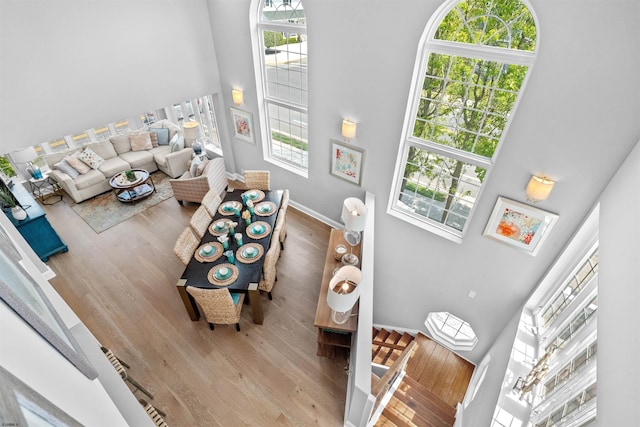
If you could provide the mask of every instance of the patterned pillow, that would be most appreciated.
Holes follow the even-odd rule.
[[[152,147],[150,136],[148,132],[144,132],[140,133],[134,133],[130,134],[131,151],[140,151],[149,150],[154,147]]]
[[[88,173],[91,168],[77,157],[81,154],[80,150],[73,155],[65,157],[66,162],[78,172],[82,174]]]
[[[73,179],[75,179],[78,175],[79,177],[79,172],[70,165],[69,164],[65,158],[64,158],[59,162],[54,164],[54,168],[59,170],[65,173],[71,177]]]
[[[152,145],[153,148],[158,147],[158,137],[156,132],[151,132],[153,131],[149,132],[149,133]]]
[[[105,161],[99,155],[89,148],[85,148],[78,156],[78,158],[89,166],[93,169],[97,169]]]
[[[197,167],[195,177],[200,176],[202,175],[204,170],[208,164],[209,162],[208,158],[201,161],[201,162]]]
[[[149,128],[149,131],[156,134],[158,138],[158,144],[161,145],[169,145],[169,129],[167,128]]]

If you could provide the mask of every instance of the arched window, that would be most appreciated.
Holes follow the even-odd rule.
[[[261,97],[260,114],[263,130],[263,151],[265,160],[307,177],[308,160],[307,101],[307,39],[305,14],[300,0],[259,0],[257,27],[258,34],[254,42],[254,52],[260,64],[260,70],[256,70],[256,77],[259,96]]]
[[[527,6],[518,0],[463,0],[446,2],[433,17],[423,36],[422,47],[414,73],[414,85],[407,111],[388,210],[390,214],[457,242],[462,240],[482,185],[494,162],[499,145],[504,138],[519,96],[524,87],[528,71],[534,61],[537,35],[534,19]]]

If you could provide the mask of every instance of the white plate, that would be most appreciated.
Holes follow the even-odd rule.
[[[256,256],[258,252],[256,248],[252,247],[247,247],[249,248],[244,249],[242,253],[242,255],[246,258],[252,258]]]

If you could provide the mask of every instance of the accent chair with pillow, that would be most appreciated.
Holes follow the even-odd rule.
[[[218,157],[210,160],[207,160],[203,168],[201,163],[195,162],[197,167],[193,168],[194,162],[191,163],[190,169],[193,169],[194,175],[189,169],[179,178],[170,180],[174,196],[179,203],[189,202],[200,203],[205,195],[210,189],[214,189],[221,196],[226,190],[228,183],[226,168],[222,157]]]

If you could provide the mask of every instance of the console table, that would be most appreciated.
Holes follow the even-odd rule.
[[[27,190],[21,184],[15,184],[11,189],[11,191],[20,204],[27,213],[27,218],[19,221],[13,218],[12,214],[7,214],[8,218],[42,261],[46,262],[49,256],[59,252],[67,252],[68,248],[50,224],[43,209]]]
[[[338,324],[332,321],[332,311],[327,302],[327,297],[330,281],[336,268],[343,264],[335,260],[334,255],[335,247],[339,244],[343,244],[349,251],[351,248],[346,242],[344,238],[342,229],[333,229],[330,234],[330,238],[326,256],[316,314],[314,324],[318,329],[317,346],[317,356],[333,358],[344,358],[348,357],[351,345],[351,334],[357,330],[357,323],[358,303],[352,309],[352,316],[345,324]],[[361,243],[353,248],[353,253],[360,258],[361,253]]]

